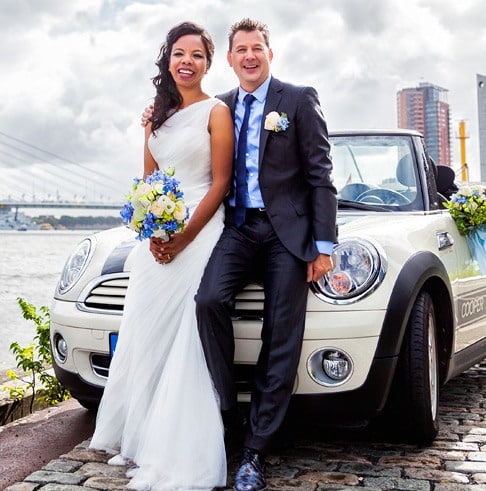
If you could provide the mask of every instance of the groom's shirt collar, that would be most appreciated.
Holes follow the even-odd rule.
[[[267,95],[271,79],[271,75],[252,93],[256,100],[261,103],[265,102]],[[243,104],[243,98],[249,93],[239,86],[238,101],[239,104]]]

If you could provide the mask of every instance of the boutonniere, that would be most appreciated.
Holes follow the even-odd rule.
[[[269,131],[280,132],[284,131],[288,128],[289,124],[288,117],[287,119],[287,114],[283,112],[279,115],[277,111],[273,111],[266,115],[264,129]]]

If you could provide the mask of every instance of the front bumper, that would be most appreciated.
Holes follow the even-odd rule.
[[[383,356],[378,359],[374,359],[385,314],[384,310],[368,311],[345,310],[338,312],[313,311],[307,313],[305,335],[294,390],[294,400],[305,399],[322,411],[337,414],[361,412],[374,413],[383,406],[390,385],[396,358]],[[56,334],[62,335],[68,346],[67,359],[61,363],[59,359],[55,359],[56,374],[63,385],[70,389],[75,397],[84,396],[100,398],[107,378],[109,366],[109,334],[118,331],[121,316],[81,312],[75,303],[55,300],[51,310],[51,342]],[[344,384],[322,385],[310,376],[307,366],[309,357],[316,351],[324,348],[343,350],[352,359],[352,373]],[[235,355],[235,366],[248,368],[245,373],[251,374],[251,369],[257,359],[261,344],[260,338],[261,322],[240,320],[234,322],[236,350]],[[241,400],[249,400],[250,379],[241,393]]]

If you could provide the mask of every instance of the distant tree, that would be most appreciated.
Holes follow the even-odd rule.
[[[59,219],[51,215],[41,215],[33,218],[33,221],[38,224],[48,223],[54,228],[81,229],[104,229],[118,226],[122,224],[121,219],[122,218],[110,216],[102,216],[98,217],[88,216],[78,216],[62,215]]]

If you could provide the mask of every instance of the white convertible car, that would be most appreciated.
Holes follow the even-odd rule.
[[[305,335],[292,403],[303,403],[318,419],[370,421],[378,417],[394,422],[393,429],[405,442],[428,443],[437,435],[439,389],[446,381],[484,359],[486,354],[486,281],[450,214],[441,204],[454,188],[454,174],[449,167],[436,166],[427,155],[421,134],[408,130],[347,131],[331,133],[334,177],[339,199],[339,242],[334,251],[335,270],[309,288]],[[55,371],[62,384],[87,408],[96,408],[102,394],[117,336],[136,241],[133,231],[120,227],[86,237],[68,258],[57,287],[51,310],[51,340]],[[238,295],[234,316],[234,329],[236,341],[235,371],[242,401],[249,399],[253,367],[259,351],[264,292],[256,278]]]

